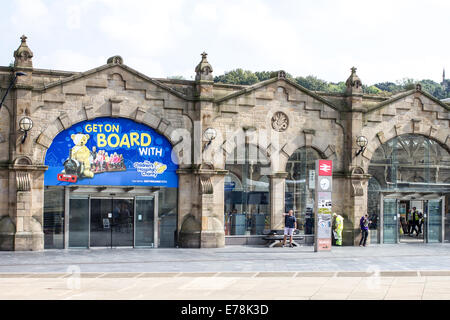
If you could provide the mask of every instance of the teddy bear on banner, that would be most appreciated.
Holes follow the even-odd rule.
[[[75,175],[79,177],[83,176],[89,178],[93,178],[94,174],[91,169],[89,158],[91,154],[90,150],[85,146],[89,138],[89,134],[76,133],[78,134],[72,134],[71,137],[75,145],[70,151],[68,159],[64,163],[64,168],[63,173]]]

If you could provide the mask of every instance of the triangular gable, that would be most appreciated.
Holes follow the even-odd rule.
[[[426,92],[421,90],[420,86],[417,86],[415,89],[409,90],[399,94],[378,104],[374,106],[369,110],[368,109],[367,114],[375,111],[392,104],[398,101],[416,93],[419,93],[431,100],[442,107],[447,111],[450,111],[450,106],[441,101],[430,94]]]
[[[326,105],[337,111],[340,111],[339,108],[329,101],[325,99],[319,95],[286,78],[274,77],[267,80],[259,82],[255,84],[238,91],[225,96],[219,99],[215,100],[215,103],[220,104],[224,102],[229,100],[251,92],[269,85],[280,80],[284,81],[295,88],[307,95],[308,95]]]
[[[192,100],[192,99],[168,86],[139,72],[123,64],[115,63],[109,63],[98,67],[84,72],[73,74],[75,75],[41,86],[43,87],[36,87],[32,90],[37,91],[45,91],[56,86],[67,85],[80,79],[85,78],[100,72],[106,70],[116,67],[118,67],[133,75],[138,77],[178,97],[185,100]]]

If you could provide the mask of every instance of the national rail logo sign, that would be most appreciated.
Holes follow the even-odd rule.
[[[319,176],[332,176],[332,160],[319,160]]]
[[[128,119],[103,117],[82,122],[58,134],[53,141],[47,152],[45,162],[49,167],[45,174],[44,185],[89,185],[156,186],[177,187],[178,181],[176,171],[178,167],[172,160],[172,146],[166,138],[147,126]]]

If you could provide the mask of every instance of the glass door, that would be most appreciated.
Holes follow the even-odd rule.
[[[398,236],[398,232],[397,211],[397,199],[388,199],[384,198],[383,201],[383,243],[397,243]]]
[[[155,195],[148,196],[136,197],[135,222],[135,247],[158,247],[154,240],[157,239],[157,235],[154,235],[158,228],[155,228],[155,216],[157,216],[157,207],[155,204]]]
[[[89,210],[90,202],[88,196],[81,196],[71,195],[69,202],[69,239],[68,244],[70,248],[89,248]]]
[[[426,230],[426,236],[427,242],[431,243],[436,242],[442,242],[442,226],[443,222],[442,217],[442,200],[429,200],[427,207],[427,214],[425,218],[425,223],[427,227]]]
[[[134,230],[133,226],[134,218],[134,203],[133,198],[91,198],[90,223],[90,247],[100,247],[133,246],[133,236]]]

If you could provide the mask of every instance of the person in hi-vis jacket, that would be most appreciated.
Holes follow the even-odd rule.
[[[334,228],[333,233],[336,241],[336,245],[341,246],[342,246],[342,238],[343,224],[343,220],[344,220],[342,216],[335,213],[333,213],[334,224]]]

